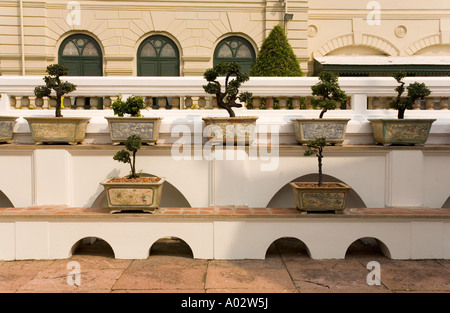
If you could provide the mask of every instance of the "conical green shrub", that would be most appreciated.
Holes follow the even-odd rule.
[[[303,76],[303,73],[300,67],[299,63],[287,38],[282,27],[280,25],[276,25],[272,30],[264,41],[260,51],[253,65],[250,70],[250,76],[282,77],[291,76]]]

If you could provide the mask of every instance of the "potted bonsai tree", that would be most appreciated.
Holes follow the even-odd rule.
[[[423,144],[427,141],[431,126],[435,119],[404,119],[406,109],[412,109],[414,103],[420,99],[424,99],[432,93],[424,83],[414,82],[405,88],[405,83],[403,80],[406,76],[406,72],[398,72],[393,74],[394,78],[400,85],[395,88],[398,96],[388,105],[397,111],[397,119],[369,119],[373,132],[374,141],[379,144],[388,145],[394,144],[399,145],[406,145]],[[407,96],[403,97],[405,90],[407,90]]]
[[[161,117],[142,117],[141,110],[146,108],[142,97],[130,96],[124,101],[121,96],[111,105],[115,116],[113,117],[105,117],[108,122],[111,138],[114,145],[124,143],[129,136],[133,134],[139,135],[144,143],[154,146],[159,138],[159,133],[161,121]]]
[[[347,124],[350,119],[329,118],[323,119],[324,115],[327,111],[336,109],[341,104],[347,102],[347,95],[340,87],[338,81],[339,75],[332,72],[327,71],[323,71],[318,74],[319,82],[311,87],[313,96],[318,96],[318,98],[314,98],[310,101],[314,109],[321,109],[318,119],[294,119],[294,128],[297,141],[301,144],[305,144],[310,140],[320,137],[324,137],[329,144],[340,144],[344,141]]]
[[[126,150],[120,150],[114,155],[113,159],[130,165],[130,174],[124,177],[109,178],[100,183],[104,186],[107,202],[110,213],[114,213],[124,211],[142,211],[152,213],[159,207],[162,193],[162,187],[165,179],[158,177],[142,177],[136,170],[136,156],[142,145],[142,139],[137,135],[130,135],[125,142]]]
[[[304,153],[305,156],[316,155],[318,162],[318,182],[291,182],[290,184],[294,192],[295,202],[298,209],[303,213],[312,212],[333,211],[336,213],[342,213],[345,208],[348,193],[351,189],[351,187],[343,183],[335,182],[323,182],[323,172],[322,168],[323,150],[327,144],[325,137],[320,137],[313,140],[309,140],[307,143],[307,149]]]
[[[39,98],[48,97],[56,102],[55,113],[55,117],[25,117],[30,127],[31,134],[36,144],[54,142],[76,144],[84,140],[86,132],[87,125],[90,119],[89,117],[63,117],[61,111],[62,102],[63,96],[76,90],[76,86],[66,81],[62,81],[61,77],[67,75],[69,70],[68,67],[58,64],[53,64],[48,66],[46,70],[48,75],[43,78],[45,85],[36,87],[34,91],[35,95]]]
[[[232,108],[239,108],[243,105],[236,100],[244,101],[251,98],[251,93],[248,92],[240,94],[239,89],[243,83],[249,80],[249,76],[243,72],[240,65],[234,62],[228,63],[222,63],[218,64],[212,68],[205,70],[204,77],[209,83],[203,86],[206,93],[215,95],[217,100],[218,107],[227,111],[229,117],[204,117],[203,119],[206,125],[209,140],[219,143],[224,143],[229,142],[235,144],[251,144],[254,138],[256,125],[256,121],[259,117],[251,116],[236,116]],[[224,77],[224,87],[222,84],[218,77]]]

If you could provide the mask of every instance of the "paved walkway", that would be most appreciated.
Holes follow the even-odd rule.
[[[86,293],[90,292],[107,293],[231,293],[348,293],[358,292],[371,293],[450,292],[450,260],[391,260],[379,253],[376,246],[359,242],[351,246],[345,260],[313,260],[308,256],[304,246],[300,241],[286,238],[276,241],[269,249],[265,260],[193,260],[190,249],[184,242],[174,239],[161,240],[153,245],[149,258],[144,260],[119,260],[113,258],[112,251],[106,243],[99,240],[92,244],[85,244],[68,260],[0,261],[0,292],[17,293],[41,293],[52,292]],[[368,285],[367,278],[373,278],[377,268],[366,269],[370,261],[379,262],[381,281],[380,285]],[[79,282],[72,274],[77,271],[77,265],[80,270]]]

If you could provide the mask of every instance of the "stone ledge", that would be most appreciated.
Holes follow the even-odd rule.
[[[450,208],[408,207],[364,208],[349,208],[344,210],[343,214],[325,213],[311,213],[303,214],[295,208],[251,208],[243,206],[229,206],[194,208],[160,208],[154,213],[127,212],[110,214],[107,208],[72,207],[61,205],[53,206],[32,206],[21,208],[0,208],[0,219],[27,219],[58,218],[111,218],[115,219],[126,218],[149,219],[171,219],[175,218],[202,219],[242,219],[285,218],[290,219],[294,218],[307,219],[327,218],[340,219],[356,218],[371,219],[387,218],[396,219],[450,219]]]

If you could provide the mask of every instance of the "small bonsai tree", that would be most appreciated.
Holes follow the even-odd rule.
[[[122,117],[126,114],[128,114],[132,117],[140,117],[142,116],[140,112],[143,109],[145,109],[145,106],[144,101],[142,97],[138,97],[132,96],[126,99],[126,101],[123,101],[121,97],[113,103],[111,107],[113,110],[115,115]]]
[[[250,69],[250,76],[282,77],[291,76],[304,76],[296,56],[281,26],[277,24],[271,31],[263,43],[254,64]]]
[[[130,135],[125,142],[125,146],[127,150],[123,150],[119,151],[114,155],[113,159],[120,162],[127,163],[130,165],[131,169],[130,175],[126,176],[129,178],[137,178],[140,176],[136,172],[136,168],[135,164],[137,151],[141,148],[142,144],[142,140],[140,136],[136,135]]]
[[[34,92],[37,98],[41,98],[45,96],[50,98],[56,100],[56,104],[55,117],[62,117],[61,109],[62,103],[62,98],[64,95],[76,90],[76,86],[73,84],[65,81],[61,81],[61,76],[65,76],[69,73],[69,68],[65,66],[58,64],[53,64],[48,66],[47,67],[46,72],[50,75],[43,78],[45,82],[45,86],[39,86],[35,88]],[[56,96],[51,96],[52,90],[55,92]]]
[[[416,82],[411,84],[407,87],[407,97],[402,98],[402,94],[404,93],[405,89],[405,82],[402,80],[408,75],[404,72],[398,72],[393,74],[393,76],[400,85],[396,87],[397,95],[396,99],[389,104],[390,107],[398,111],[398,119],[404,119],[404,116],[406,109],[412,109],[413,104],[418,100],[426,97],[430,95],[431,91],[427,88],[425,84]]]
[[[315,98],[310,101],[314,109],[318,108],[322,109],[319,118],[323,118],[323,116],[328,110],[332,110],[336,109],[338,104],[347,102],[347,96],[345,92],[341,90],[338,82],[338,74],[332,72],[326,71],[321,71],[318,76],[320,81],[315,85],[311,87],[312,91],[312,95],[316,96],[320,96],[320,98]]]
[[[216,95],[218,107],[227,110],[230,117],[236,117],[232,107],[242,107],[242,103],[236,103],[236,101],[239,97],[239,89],[242,84],[243,83],[249,80],[249,76],[241,70],[241,66],[235,62],[227,63],[223,62],[216,65],[212,68],[205,70],[204,77],[208,82],[208,84],[203,86],[206,93],[212,94]],[[220,76],[225,76],[225,85],[223,89],[221,83],[216,79]],[[248,92],[246,97],[249,96]]]
[[[304,154],[306,156],[316,155],[316,156],[318,160],[318,187],[322,186],[323,182],[322,162],[323,156],[323,150],[326,145],[326,138],[322,137],[312,140],[308,141],[307,145],[307,149]]]

